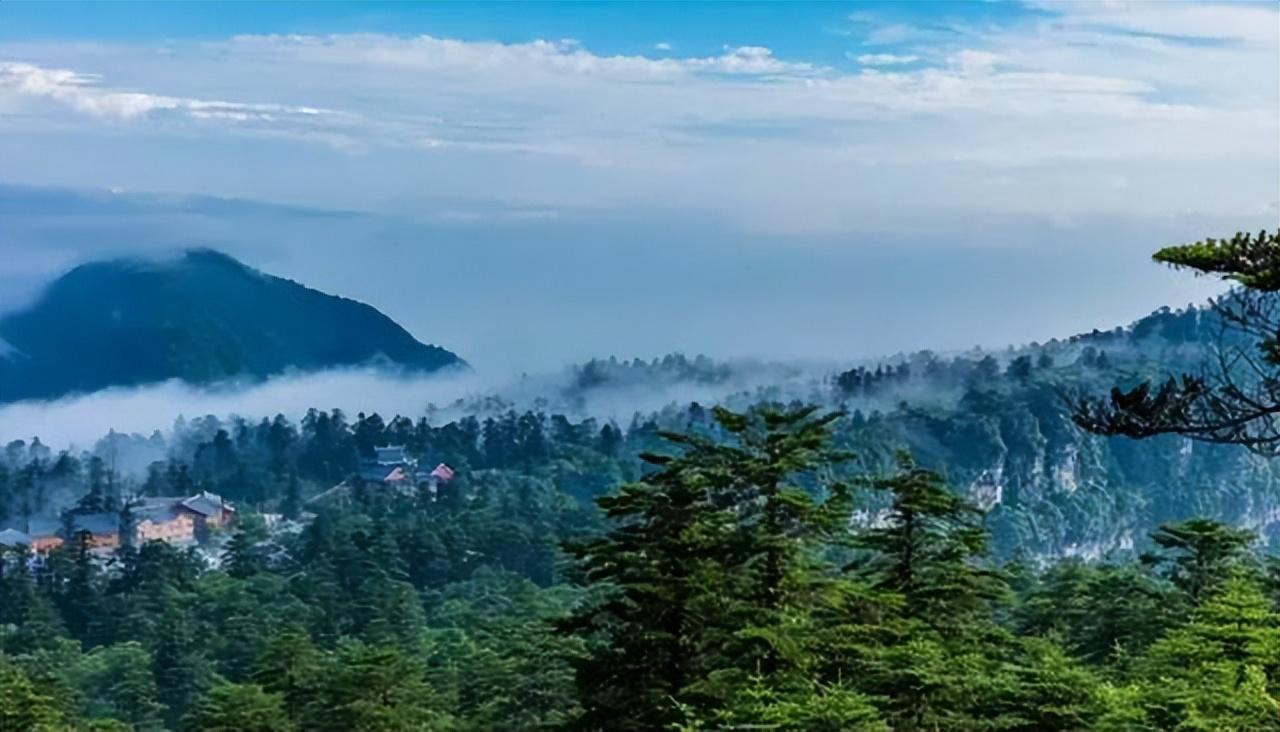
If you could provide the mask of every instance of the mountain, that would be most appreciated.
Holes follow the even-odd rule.
[[[83,264],[52,283],[33,306],[0,319],[0,402],[53,398],[115,386],[132,386],[176,379],[203,386],[227,380],[257,380],[293,369],[308,371],[378,362],[422,373],[466,364],[458,356],[440,347],[421,343],[392,320],[369,305],[316,291],[293,281],[261,273],[224,254],[209,250],[192,250],[176,260],[162,261],[124,259]]]
[[[921,353],[871,368],[844,372],[835,379],[836,402],[851,412],[849,422],[841,427],[846,447],[859,455],[864,466],[885,470],[892,465],[892,450],[906,447],[923,463],[945,472],[952,484],[988,511],[987,520],[999,555],[1097,556],[1141,546],[1147,534],[1161,523],[1204,516],[1255,529],[1270,540],[1280,535],[1280,464],[1236,446],[1200,443],[1172,435],[1140,440],[1086,434],[1072,422],[1063,393],[1105,394],[1111,386],[1196,371],[1218,346],[1234,339],[1211,309],[1161,310],[1128,326],[993,354],[966,354],[948,360]]]
[[[848,415],[834,424],[839,447],[857,456],[853,472],[877,474],[894,470],[896,451],[906,448],[920,463],[944,473],[952,486],[984,509],[997,556],[1099,556],[1143,546],[1144,537],[1161,523],[1205,516],[1253,529],[1280,546],[1280,463],[1236,446],[1203,443],[1169,435],[1142,440],[1087,434],[1073,423],[1064,393],[1105,394],[1112,386],[1195,371],[1221,347],[1242,347],[1249,342],[1227,328],[1212,308],[1189,307],[1181,310],[1161,309],[1127,326],[989,352],[975,351],[946,355],[926,351],[889,357],[837,372],[819,371],[794,376],[708,360],[670,356],[653,362],[596,360],[575,368],[562,404],[606,404],[647,389],[666,395],[671,404],[652,417],[631,422],[627,434],[661,430],[685,431],[706,423],[702,407],[688,407],[690,397],[743,409],[764,400],[786,403],[815,403]],[[659,442],[639,449],[660,449]]]

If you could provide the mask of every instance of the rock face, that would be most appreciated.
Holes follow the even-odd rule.
[[[208,250],[194,250],[172,261],[117,260],[81,265],[51,284],[34,306],[0,320],[0,402],[54,398],[116,386],[131,386],[177,379],[201,386],[229,380],[257,380],[290,370],[309,371],[379,362],[410,371],[426,372],[466,365],[449,350],[419,342],[396,323],[369,305],[313,290],[292,281],[263,274],[226,255]]]
[[[1269,539],[1280,534],[1280,461],[1263,458],[1240,447],[1199,443],[1171,435],[1144,440],[1099,437],[1082,432],[1071,421],[1063,389],[1103,393],[1114,384],[1197,370],[1211,346],[1219,345],[1220,330],[1212,313],[1192,308],[1179,312],[1161,311],[1124,329],[1086,335],[1002,354],[983,369],[981,354],[934,361],[932,355],[909,357],[905,371],[899,364],[841,375],[845,409],[854,413],[846,444],[871,467],[888,469],[892,449],[907,448],[924,464],[944,472],[951,483],[987,511],[997,554],[1098,556],[1142,544],[1146,534],[1162,522],[1204,516],[1253,528]],[[1011,365],[1020,355],[1025,359],[1021,371]]]
[[[1236,447],[1195,443],[1177,436],[1138,441],[1121,438],[1101,438],[1081,433],[1070,423],[1064,410],[1047,410],[1037,415],[1015,397],[997,414],[951,413],[925,421],[901,415],[884,418],[897,439],[864,435],[863,440],[906,445],[925,463],[944,470],[953,484],[988,511],[997,553],[1008,556],[1021,550],[1032,554],[1100,556],[1111,550],[1128,548],[1161,522],[1206,515],[1266,532],[1275,522],[1280,501],[1280,477],[1273,462]]]

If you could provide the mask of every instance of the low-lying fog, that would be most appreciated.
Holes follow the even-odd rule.
[[[176,381],[135,388],[115,388],[48,402],[22,402],[0,406],[0,443],[37,436],[49,447],[87,449],[110,431],[148,435],[155,431],[168,432],[178,417],[189,419],[210,415],[222,418],[240,416],[255,420],[280,414],[298,420],[311,408],[326,410],[337,408],[353,416],[360,412],[381,414],[387,420],[396,414],[416,418],[426,415],[438,424],[465,413],[532,408],[627,424],[635,414],[655,412],[668,404],[713,403],[727,396],[766,387],[789,386],[794,394],[814,379],[817,367],[789,367],[759,364],[737,365],[728,378],[710,385],[678,380],[613,381],[605,388],[568,390],[576,376],[572,370],[537,376],[494,378],[473,373],[409,376],[371,367],[277,377],[255,385],[200,388]]]

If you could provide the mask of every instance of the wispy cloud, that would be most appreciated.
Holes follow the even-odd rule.
[[[879,53],[875,54],[867,54],[855,55],[851,54],[848,56],[862,66],[884,66],[905,65],[914,63],[920,60],[920,57],[916,55],[899,55],[887,53]]]
[[[194,119],[240,122],[253,121],[272,122],[287,117],[313,118],[337,114],[331,110],[309,107],[207,100],[138,92],[114,91],[102,86],[100,77],[67,69],[47,68],[28,63],[14,62],[0,62],[0,89],[7,88],[21,94],[52,99],[91,116],[125,120],[169,112],[183,114]]]
[[[481,73],[495,70],[518,71],[527,76],[541,74],[566,74],[638,80],[670,78],[693,74],[762,75],[808,75],[821,70],[810,63],[777,59],[770,49],[757,46],[725,47],[722,54],[705,57],[655,58],[639,55],[601,55],[591,52],[574,39],[543,40],[521,43],[503,43],[487,41],[467,41],[429,36],[399,37],[381,35],[347,34],[322,36],[281,35],[239,36],[232,39],[233,47],[244,52],[331,64],[364,64],[382,67],[396,67],[421,70]]]
[[[1261,5],[1138,3],[1045,4],[1038,15],[1011,26],[908,25],[865,12],[853,19],[866,46],[850,52],[858,68],[839,69],[758,46],[732,46],[707,56],[680,55],[659,47],[650,54],[606,54],[571,39],[515,43],[391,35],[258,35],[167,45],[162,49],[100,44],[91,52],[53,43],[1,47],[0,100],[4,138],[109,125],[117,140],[132,140],[139,152],[178,135],[217,144],[219,134],[247,135],[323,148],[311,158],[291,147],[285,170],[342,170],[341,175],[244,176],[209,158],[188,171],[171,168],[127,185],[229,195],[304,196],[307,202],[393,199],[438,193],[495,198],[520,208],[670,203],[768,231],[850,230],[897,212],[911,222],[940,207],[1064,216],[1113,214],[1161,217],[1201,208],[1255,213],[1275,204],[1274,169],[1280,132],[1280,10]],[[57,163],[77,183],[120,185],[106,160],[92,166],[82,153]],[[1122,201],[1104,183],[1120,176],[1131,183]],[[1221,180],[1210,192],[1192,181]]]

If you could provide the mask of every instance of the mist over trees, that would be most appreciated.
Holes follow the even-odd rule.
[[[1236,522],[1243,515],[1265,529],[1278,492],[1270,474],[1265,370],[1249,392],[1235,381],[1183,378],[1155,390],[1140,385],[1196,366],[1232,323],[1265,334],[1257,364],[1268,363],[1274,330],[1240,310],[1160,310],[1130,327],[994,353],[904,355],[782,388],[759,387],[714,405],[678,404],[617,424],[492,399],[456,406],[462,415],[444,420],[312,409],[300,420],[201,417],[148,437],[113,433],[78,455],[34,439],[8,442],[0,456],[0,522],[19,527],[35,518],[128,513],[138,499],[214,491],[240,508],[235,524],[207,530],[192,547],[152,541],[102,551],[87,532],[65,531],[62,545],[44,552],[11,541],[0,548],[0,728],[19,730],[700,730],[883,731],[1280,730],[1280,566],[1267,550],[1269,537]],[[733,382],[731,367],[674,356],[650,362],[594,361],[581,367],[559,396],[567,402],[618,384]],[[1235,305],[1267,292],[1276,239],[1262,236],[1163,251],[1161,259],[1235,277],[1248,289],[1223,301]],[[446,462],[455,476],[428,489],[400,490],[360,478],[361,467],[385,445],[399,445],[427,466]],[[1111,401],[1064,400],[1064,393],[1094,393],[1117,383]],[[1210,417],[1235,419],[1238,432],[1203,431]]]
[[[0,716],[11,729],[492,730],[573,729],[989,730],[1271,729],[1276,720],[1273,672],[1280,660],[1273,568],[1251,533],[1208,520],[1170,523],[1154,534],[1143,559],[1037,561],[993,559],[982,511],[904,453],[883,474],[862,474],[835,440],[840,415],[811,406],[765,405],[743,412],[702,409],[683,432],[637,428],[624,439],[612,425],[559,421],[545,434],[518,417],[420,431],[473,466],[436,496],[364,489],[287,530],[271,530],[249,509],[257,498],[267,510],[294,500],[289,489],[246,499],[245,514],[216,552],[155,542],[120,549],[103,562],[84,541],[71,541],[39,558],[22,547],[5,550],[0,567]],[[249,467],[225,460],[238,439],[220,427],[195,447],[198,482],[241,470],[265,470],[265,481],[297,479],[288,460],[273,466],[270,456],[292,445],[308,474],[395,433],[413,439],[411,422],[315,413],[296,432],[277,419],[251,426],[266,464]],[[623,442],[643,439],[650,446],[639,459],[621,454]],[[583,479],[605,468],[616,472],[605,484]],[[567,492],[597,496],[598,513]],[[867,506],[879,506],[873,523],[856,518]]]

